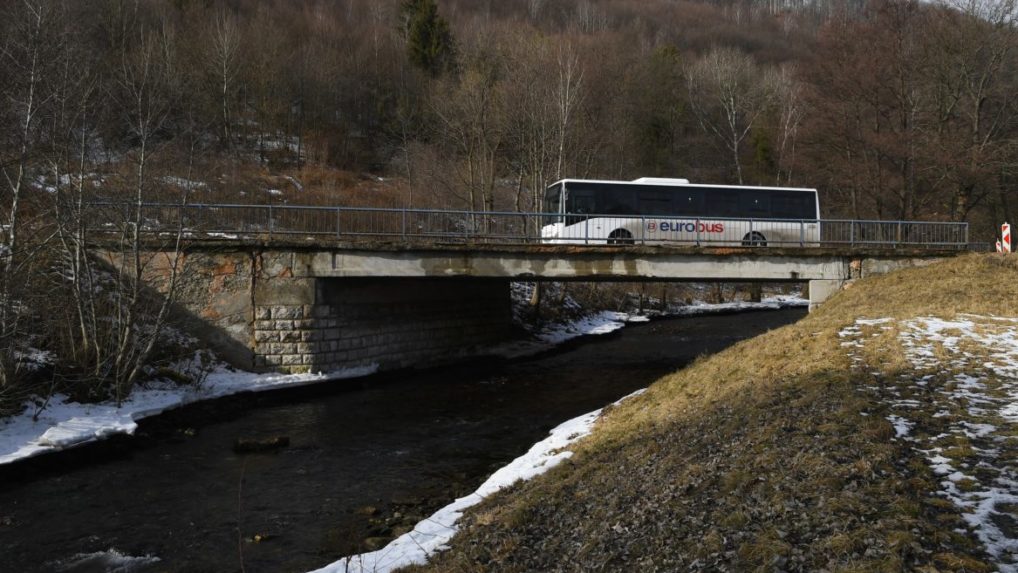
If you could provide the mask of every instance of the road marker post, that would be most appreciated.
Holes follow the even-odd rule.
[[[1008,253],[1012,253],[1011,238],[1011,226],[1005,222],[1001,227],[1002,244],[1003,252]]]

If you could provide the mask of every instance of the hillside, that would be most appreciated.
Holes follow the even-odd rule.
[[[507,489],[465,514],[464,529],[432,563],[412,571],[668,571],[691,570],[888,571],[1010,571],[1018,532],[1015,499],[1018,485],[1010,478],[1018,451],[1018,421],[1013,414],[1018,318],[1017,300],[1010,288],[1018,271],[1018,258],[967,255],[926,267],[856,282],[803,321],[742,343],[658,381],[646,393],[610,410],[588,437],[577,444],[575,456],[540,478]]]

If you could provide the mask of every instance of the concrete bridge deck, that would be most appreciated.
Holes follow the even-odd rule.
[[[294,276],[343,278],[364,277],[464,277],[564,281],[674,281],[799,282],[815,280],[845,280],[958,254],[960,250],[945,248],[804,247],[700,247],[673,245],[655,246],[632,245],[620,246],[553,245],[531,244],[509,245],[324,241],[315,237],[311,240],[209,240],[189,241],[184,248],[193,253],[243,251],[285,260]],[[149,246],[157,251],[166,246],[153,242]]]
[[[195,327],[224,356],[247,368],[290,371],[327,370],[374,364],[389,368],[417,365],[479,345],[497,342],[511,329],[510,281],[634,281],[809,282],[811,308],[821,303],[848,280],[919,265],[959,253],[958,249],[845,247],[716,247],[620,245],[463,244],[345,241],[289,237],[285,239],[234,238],[190,240],[183,246],[188,269],[178,304],[195,320]],[[159,283],[159,267],[169,260],[167,242],[149,238],[152,283]],[[112,244],[95,244],[116,265],[117,253]]]

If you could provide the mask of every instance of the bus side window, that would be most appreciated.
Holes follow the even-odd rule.
[[[571,215],[566,217],[566,224],[570,225],[578,223],[587,219],[589,215],[596,213],[596,196],[593,191],[583,190],[571,190],[568,195],[568,207],[567,212]]]
[[[816,216],[813,195],[809,193],[799,192],[784,192],[782,193],[775,193],[772,199],[772,216],[776,218],[793,219],[814,219]]]
[[[739,216],[749,218],[763,218],[771,216],[771,204],[769,194],[757,191],[741,191],[739,194]]]
[[[690,188],[684,188],[674,192],[674,210],[671,212],[677,215],[702,216],[704,213],[704,194],[700,189]]]
[[[669,215],[673,213],[672,200],[672,194],[667,191],[661,190],[642,190],[638,193],[639,207],[638,213],[644,215]]]
[[[737,191],[724,189],[707,189],[705,194],[706,196],[706,211],[708,216],[735,218],[739,216],[739,196]]]
[[[600,196],[601,201],[598,207],[599,214],[628,215],[639,214],[638,208],[634,203],[634,190],[627,188],[610,188],[602,191]]]

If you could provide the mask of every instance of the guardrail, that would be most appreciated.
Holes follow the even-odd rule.
[[[181,227],[188,238],[237,239],[243,237],[325,237],[350,241],[369,239],[410,242],[516,244],[537,243],[556,244],[609,245],[639,244],[644,245],[676,244],[708,246],[862,246],[866,247],[968,249],[968,223],[944,222],[843,220],[749,219],[667,216],[638,216],[459,211],[454,210],[268,205],[146,203],[141,206],[140,229],[147,234],[175,234]],[[137,205],[122,203],[92,203],[86,216],[92,230],[111,232],[134,228]]]

